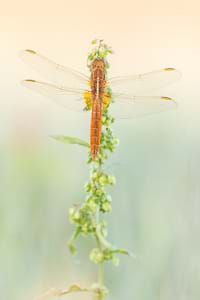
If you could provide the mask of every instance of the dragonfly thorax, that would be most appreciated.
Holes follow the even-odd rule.
[[[91,67],[91,91],[94,97],[95,96],[103,94],[106,83],[105,70],[105,64],[104,60],[100,58],[97,58],[92,62]]]

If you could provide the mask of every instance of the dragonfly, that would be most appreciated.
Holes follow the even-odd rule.
[[[162,88],[176,81],[180,78],[181,74],[177,69],[169,67],[142,74],[107,78],[106,73],[106,64],[105,59],[97,56],[91,63],[89,76],[68,67],[58,64],[39,53],[33,50],[23,50],[20,54],[21,58],[45,78],[47,82],[30,79],[23,80],[22,84],[30,89],[50,98],[69,109],[81,112],[85,112],[85,108],[91,111],[90,130],[90,150],[93,161],[96,159],[100,145],[102,121],[102,112],[104,108],[108,107],[114,117],[119,118],[132,118],[175,109],[177,105],[176,101],[170,97],[166,96],[150,96],[149,91]]]

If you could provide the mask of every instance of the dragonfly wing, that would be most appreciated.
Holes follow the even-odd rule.
[[[130,76],[118,77],[114,77],[109,80],[109,84],[113,92],[124,93],[129,93],[138,94],[143,93],[143,96],[144,95],[146,91],[162,88],[176,81],[181,77],[181,73],[177,70],[173,68],[167,68],[163,69],[147,73]]]
[[[22,81],[22,85],[40,94],[48,97],[53,100],[57,103],[69,109],[77,111],[83,112],[85,106],[83,98],[83,93],[84,91],[80,89],[70,89],[62,87],[61,87],[51,84],[29,79],[31,80],[24,80]]]
[[[110,108],[111,113],[114,117],[126,119],[127,118],[135,118],[147,115],[149,115],[175,109],[177,107],[177,103],[171,98],[167,97],[153,96],[134,96],[123,94],[113,94],[113,103],[111,103],[109,108]]]
[[[20,52],[20,57],[21,57],[23,61],[32,66],[32,68],[44,77],[48,79],[52,82],[59,85],[60,86],[65,86],[73,88],[83,88],[83,89],[87,87],[87,83],[89,79],[87,76],[72,69],[58,64],[54,62],[42,55],[32,50],[25,50]]]

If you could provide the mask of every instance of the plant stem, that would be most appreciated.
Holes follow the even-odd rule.
[[[102,261],[98,263],[98,284],[99,292],[97,298],[97,300],[102,300],[104,297],[103,291],[104,285],[104,261]],[[98,233],[95,234],[97,245],[97,246],[101,251],[103,247],[103,246],[100,239],[99,238]]]
[[[104,281],[104,267],[103,262],[100,262],[98,265],[98,289],[94,298],[94,300],[103,300],[105,298],[104,287],[103,283]]]
[[[100,287],[102,288],[103,284],[104,276],[104,269],[103,262],[102,262],[97,266],[99,266],[98,273],[98,282]]]
[[[74,207],[70,209],[70,219],[71,223],[75,224],[78,229],[69,241],[69,247],[73,255],[75,251],[74,241],[79,234],[90,235],[96,240],[97,247],[93,248],[90,253],[90,258],[97,266],[97,277],[96,288],[92,288],[95,293],[95,300],[103,300],[107,296],[108,291],[104,285],[104,262],[111,261],[115,264],[118,262],[116,254],[121,253],[126,253],[123,250],[117,249],[108,242],[106,237],[107,235],[107,224],[105,219],[101,219],[102,215],[111,212],[112,206],[111,207],[112,200],[111,196],[107,193],[105,186],[111,186],[115,184],[115,177],[107,173],[105,169],[105,162],[108,158],[109,152],[114,152],[118,143],[118,139],[113,134],[111,127],[115,120],[109,113],[108,107],[112,99],[112,91],[107,84],[105,88],[104,98],[102,98],[103,107],[102,108],[102,130],[99,150],[95,161],[94,162],[89,151],[88,162],[91,165],[89,181],[85,184],[85,191],[88,193],[84,203],[79,207]],[[109,67],[106,59],[108,54],[112,52],[110,48],[99,39],[99,44],[96,40],[94,41],[95,47],[88,55],[88,60],[91,64],[88,64],[89,69],[94,59],[99,58],[103,59],[105,63],[105,70],[106,74]],[[85,99],[86,106],[86,110],[92,109],[88,103],[87,99]],[[86,145],[82,142],[81,140],[81,145]],[[80,138],[77,142],[80,143]]]

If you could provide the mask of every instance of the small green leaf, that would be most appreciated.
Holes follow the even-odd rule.
[[[81,232],[80,226],[79,228],[78,226],[72,235],[68,242],[68,247],[71,254],[71,255],[75,255],[76,253],[76,248],[74,244],[74,243],[76,239],[79,235]]]
[[[133,257],[135,256],[133,253],[125,249],[119,248],[121,249],[115,249],[114,248],[113,253],[116,253],[126,255]]]
[[[77,251],[76,248],[72,242],[73,241],[69,241],[68,243],[68,247],[71,254],[71,255],[75,255]]]
[[[96,54],[94,53],[90,53],[88,56],[88,60],[92,61],[95,57]]]
[[[105,58],[107,53],[107,52],[104,48],[104,50],[99,51],[99,57],[101,58]]]
[[[92,44],[97,44],[97,39],[93,39],[91,43]]]
[[[113,50],[111,49],[107,49],[107,52],[111,54],[113,54]]]
[[[89,148],[89,143],[81,139],[74,137],[67,136],[57,135],[52,135],[54,136],[50,136],[54,139],[58,141],[63,143],[76,144]]]

